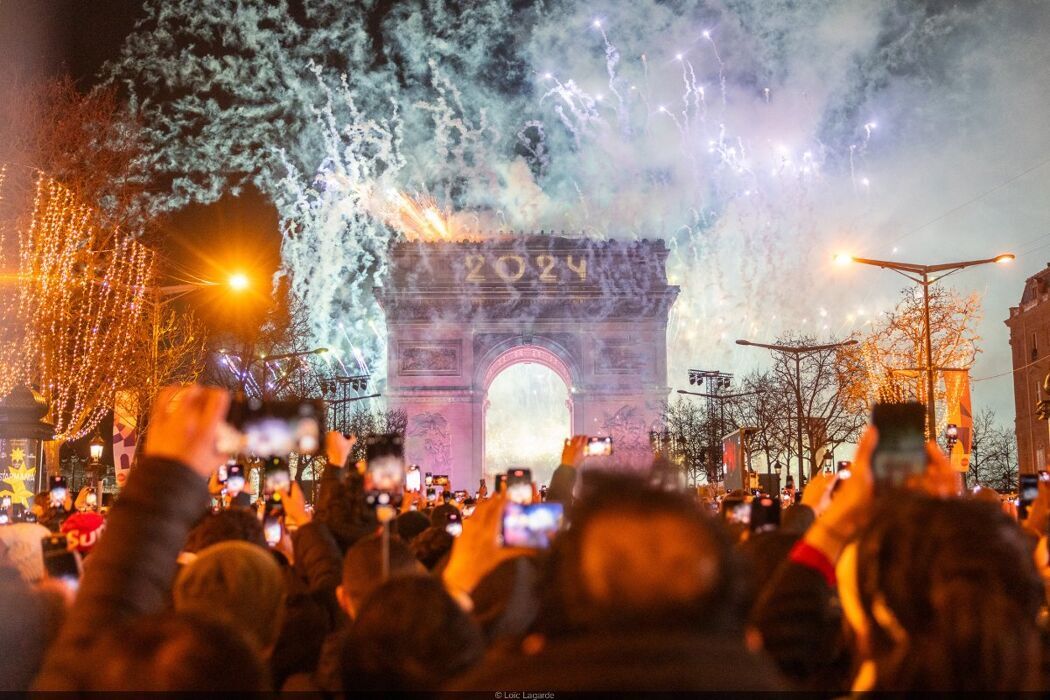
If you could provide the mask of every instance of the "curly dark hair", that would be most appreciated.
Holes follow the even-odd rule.
[[[858,544],[856,577],[860,601],[871,632],[871,653],[877,669],[876,690],[891,691],[1017,692],[1039,688],[1039,633],[1036,620],[1044,594],[1042,585],[1021,529],[994,505],[971,500],[947,500],[902,494],[883,503]]]
[[[267,548],[262,525],[254,512],[244,508],[231,508],[217,512],[209,513],[202,518],[189,533],[183,550],[189,552],[198,552],[211,545],[232,540],[249,542]]]
[[[442,526],[432,525],[414,538],[410,544],[413,553],[427,570],[433,570],[450,551],[454,542],[454,537]]]
[[[344,689],[348,691],[374,691],[415,692],[438,689],[448,678],[465,673],[480,660],[484,650],[482,633],[476,624],[447,593],[439,581],[429,576],[398,576],[385,583],[368,598],[357,616],[344,649],[343,668]]]

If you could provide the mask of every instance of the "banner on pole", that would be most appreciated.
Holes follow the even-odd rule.
[[[115,396],[113,428],[113,455],[116,480],[118,487],[123,487],[134,458],[138,435],[137,426],[138,398],[136,393],[129,391],[117,391]]]
[[[957,425],[958,432],[958,441],[951,451],[950,460],[953,467],[956,471],[965,473],[969,471],[973,440],[973,421],[969,374],[969,370],[947,370],[943,371],[948,407],[948,423]]]

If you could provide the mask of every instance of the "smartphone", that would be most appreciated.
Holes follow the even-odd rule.
[[[1038,496],[1039,475],[1035,474],[1022,474],[1019,478],[1019,505],[1026,507],[1030,506]]]
[[[216,476],[219,483],[226,483],[228,476],[228,471],[227,464],[223,464],[218,467]]]
[[[263,469],[264,477],[264,488],[266,493],[273,493],[278,490],[285,491],[289,489],[291,482],[291,476],[287,460],[282,457],[273,456],[265,460]]]
[[[268,514],[264,516],[263,525],[264,538],[269,546],[274,547],[278,545],[283,537],[284,531],[283,517],[278,514]]]
[[[82,571],[80,557],[77,552],[69,550],[66,535],[55,534],[41,539],[43,561],[45,569],[49,577],[59,580],[74,590],[77,588]]]
[[[318,451],[322,432],[323,403],[317,400],[264,402],[256,398],[232,401],[224,424],[220,425],[217,448],[221,453],[251,455],[264,459],[276,456],[285,457],[292,453],[311,455]]]
[[[68,495],[68,490],[67,483],[64,477],[60,475],[50,476],[49,483],[50,500],[53,507],[61,507]]]
[[[1050,472],[1045,470],[1041,470],[1037,473],[1040,481],[1050,482]]]
[[[851,461],[845,460],[837,461],[836,475],[838,480],[842,480],[850,478],[852,476],[851,469],[852,464]]]
[[[433,476],[431,472],[425,472],[425,478],[424,482],[427,487],[433,486]]]
[[[532,503],[532,475],[530,469],[518,468],[509,470],[506,474],[506,493],[509,500],[515,503],[526,505]]]
[[[432,487],[428,487],[426,490],[426,498],[428,502],[433,502],[436,497],[436,489]]]
[[[872,413],[872,423],[878,431],[878,443],[872,455],[871,467],[876,489],[897,488],[904,486],[912,478],[923,474],[927,466],[927,456],[925,440],[925,409],[922,404],[913,401],[900,403],[875,403]]]
[[[97,507],[98,503],[98,499],[96,491],[93,487],[89,487],[87,492],[85,495],[85,504],[90,507],[93,508]]]
[[[506,474],[500,473],[502,474],[496,474],[494,480],[494,493],[498,495],[503,492],[506,482]]]
[[[412,492],[419,492],[421,489],[421,477],[420,470],[418,465],[410,465],[406,474],[406,481],[405,490]]]
[[[284,507],[279,494],[275,494],[265,501],[264,510],[265,516],[272,516],[283,517],[284,513]]]
[[[585,456],[608,456],[612,454],[613,448],[612,437],[588,437],[586,446],[584,452]]]
[[[12,500],[10,496],[3,496],[0,500],[0,508],[10,508],[12,504]]]
[[[548,549],[557,533],[561,529],[564,517],[562,504],[558,502],[527,504],[508,502],[505,506],[502,521],[502,542],[504,547],[520,547],[536,549]]]
[[[432,485],[437,486],[442,486],[446,491],[450,485],[450,480],[448,475],[442,475],[432,475]]]
[[[780,524],[781,504],[780,499],[767,496],[763,496],[753,500],[750,505],[749,528],[754,533],[777,529]]]
[[[226,464],[227,477],[225,483],[225,487],[228,494],[232,496],[236,496],[242,492],[246,484],[243,466],[239,463],[234,462]]]
[[[399,434],[391,433],[371,436],[366,440],[366,464],[365,483],[366,501],[372,506],[390,506],[399,504],[404,490],[405,474],[403,438]]]
[[[472,516],[476,507],[476,499],[472,498],[466,498],[462,504],[461,511],[463,518],[467,518]]]
[[[463,526],[461,513],[456,512],[451,512],[447,514],[447,519],[445,527],[446,532],[454,537],[459,537],[462,533]]]
[[[733,523],[745,525],[749,525],[751,517],[751,504],[739,498],[728,498],[723,500],[722,505],[722,515],[724,520],[729,523]]]

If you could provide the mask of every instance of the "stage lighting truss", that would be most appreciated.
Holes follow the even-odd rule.
[[[731,387],[733,374],[719,371],[691,369],[687,372],[690,385],[706,385],[706,388],[709,393],[718,393],[727,390]]]

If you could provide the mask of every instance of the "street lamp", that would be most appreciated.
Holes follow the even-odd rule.
[[[102,463],[102,459],[105,443],[97,431],[95,435],[89,442],[89,472],[91,476],[94,493],[93,503],[90,494],[86,505],[96,509],[101,505],[102,489],[104,470]]]
[[[1016,259],[1013,253],[1002,253],[992,258],[930,265],[925,265],[860,258],[844,253],[834,255],[834,261],[841,266],[853,263],[867,265],[891,270],[922,286],[924,305],[924,326],[925,360],[922,364],[926,377],[928,435],[933,436],[936,430],[936,411],[934,397],[934,370],[932,355],[932,339],[930,315],[929,287],[947,276],[965,268],[987,264],[1007,264]]]
[[[951,456],[954,446],[958,441],[959,437],[957,424],[950,423],[946,426],[945,435],[948,455]]]
[[[100,464],[101,462],[105,444],[100,435],[96,432],[95,436],[89,441],[89,453],[90,459],[93,464]]]
[[[736,344],[743,346],[762,348],[791,355],[795,363],[795,386],[797,421],[797,429],[796,433],[799,465],[799,483],[803,484],[804,456],[802,422],[804,418],[803,413],[800,364],[802,356],[818,352],[829,351],[848,346],[856,345],[858,341],[854,339],[829,344],[802,346],[793,346],[782,344],[759,343],[744,339],[737,339]]]
[[[151,390],[155,395],[159,382],[158,371],[160,344],[161,306],[184,294],[205,288],[224,286],[218,281],[201,281],[197,282],[168,285],[162,285],[146,288],[153,300],[151,362]],[[228,276],[225,286],[235,293],[240,293],[245,291],[251,286],[250,277],[243,272],[235,272]]]

